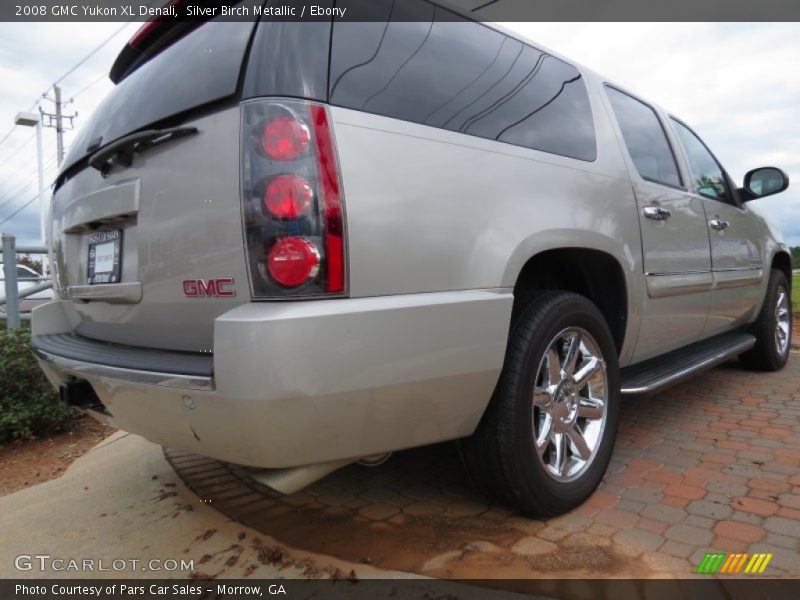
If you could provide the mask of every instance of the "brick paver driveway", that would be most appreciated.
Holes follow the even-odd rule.
[[[732,362],[658,395],[624,401],[618,442],[605,481],[587,504],[567,515],[546,521],[523,518],[504,507],[490,505],[467,483],[452,444],[398,453],[384,465],[374,468],[351,466],[297,494],[282,498],[249,480],[247,469],[175,451],[166,452],[179,474],[199,496],[227,514],[290,545],[344,559],[435,576],[474,578],[494,577],[645,576],[691,576],[706,552],[768,552],[774,555],[764,575],[800,577],[800,355],[795,351],[785,371],[762,375],[741,370]]]

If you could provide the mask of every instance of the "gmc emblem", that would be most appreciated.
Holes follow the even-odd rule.
[[[188,297],[232,297],[236,295],[235,290],[224,289],[224,286],[231,286],[235,283],[233,278],[219,278],[217,279],[189,279],[182,282],[184,294]]]

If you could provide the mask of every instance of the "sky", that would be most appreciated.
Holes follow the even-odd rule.
[[[794,76],[800,62],[800,24],[642,23],[513,23],[505,25],[538,43],[580,63],[672,112],[693,127],[703,138],[738,184],[745,172],[752,168],[770,165],[784,169],[794,183],[785,193],[753,203],[760,212],[779,225],[790,245],[800,245],[800,77]],[[19,24],[1,23],[0,28],[0,139],[11,130],[15,113],[29,110],[41,94],[104,41],[108,43],[61,81],[63,98],[75,100],[64,109],[66,114],[79,113],[74,125],[81,126],[113,84],[104,76],[122,46],[141,24],[101,23],[37,23]],[[36,194],[36,148],[33,128],[16,127],[0,146],[0,223]],[[0,226],[0,231],[16,234],[19,245],[39,242],[38,205],[36,201]],[[46,185],[51,184],[55,174],[55,131],[45,128],[44,137]],[[42,100],[42,109],[53,112],[53,102]],[[75,132],[65,133],[67,149]]]
[[[114,37],[84,63],[61,81],[62,98],[67,100],[74,96],[76,101],[64,107],[64,114],[79,113],[74,123],[77,128],[84,122],[113,85],[105,75],[120,50],[142,23],[0,23],[0,140],[12,129],[16,113],[30,110],[38,99],[46,112],[54,113],[53,102],[40,98],[45,90],[52,99],[51,85],[115,33]],[[38,194],[36,145],[34,128],[17,126],[0,146],[0,222]],[[39,204],[37,200],[0,226],[0,231],[16,235],[18,245],[39,244]],[[56,142],[55,129],[43,128],[43,151],[46,188],[53,182],[56,172]],[[63,135],[67,150],[75,132],[70,130]]]
[[[784,169],[793,183],[785,193],[755,201],[750,205],[779,226],[790,245],[800,245],[800,77],[796,77],[800,63],[800,23],[735,24],[715,23],[565,23],[512,23],[505,26],[599,73],[612,81],[659,105],[691,126],[707,144],[737,184],[741,186],[745,172],[757,167],[774,166]]]

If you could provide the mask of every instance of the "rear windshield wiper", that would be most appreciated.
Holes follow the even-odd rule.
[[[118,140],[92,155],[89,159],[89,165],[99,171],[103,176],[107,176],[112,166],[117,165],[128,167],[132,166],[134,154],[145,152],[155,146],[165,143],[169,141],[197,133],[198,129],[194,127],[179,127],[146,130],[130,134]]]

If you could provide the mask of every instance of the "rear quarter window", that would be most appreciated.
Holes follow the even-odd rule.
[[[358,4],[358,14],[370,14],[376,22],[335,22],[333,29],[329,96],[331,104],[503,142],[587,161],[595,160],[597,153],[593,118],[585,85],[580,72],[570,64],[481,24],[461,18],[442,8],[424,1],[354,0],[349,5]]]
[[[674,187],[683,186],[674,155],[659,118],[651,107],[637,99],[610,86],[606,86],[607,95],[618,123],[626,146],[639,175],[646,180]]]

